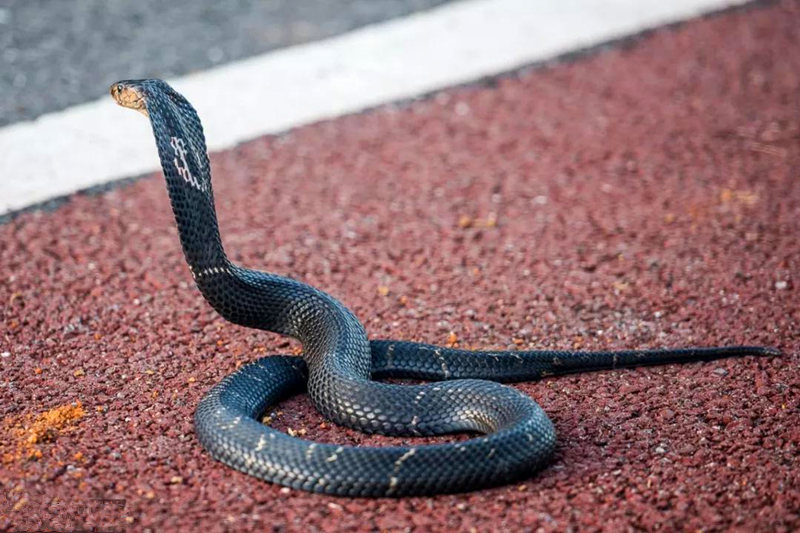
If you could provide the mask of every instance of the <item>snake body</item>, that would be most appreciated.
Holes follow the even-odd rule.
[[[216,217],[205,138],[199,117],[187,100],[162,80],[131,80],[112,84],[111,95],[123,106],[139,110],[150,119],[184,254],[200,292],[210,305],[232,323],[294,337],[303,344],[303,357],[271,356],[245,365],[213,387],[198,406],[194,419],[197,438],[214,458],[246,473],[290,487],[329,494],[356,496],[399,496],[461,491],[506,483],[529,476],[549,459],[556,442],[554,426],[538,404],[525,394],[496,382],[539,379],[543,376],[597,369],[709,359],[728,356],[776,354],[772,348],[744,346],[609,352],[540,351],[513,352],[476,352],[401,341],[369,341],[362,325],[353,313],[330,295],[294,279],[243,268],[229,261],[222,247]],[[315,443],[277,431],[258,421],[268,407],[306,388],[316,408],[330,421],[363,431],[400,436],[420,436],[469,431],[484,434],[460,443],[366,448]],[[383,377],[418,378],[440,382],[419,385],[397,385],[373,381]]]

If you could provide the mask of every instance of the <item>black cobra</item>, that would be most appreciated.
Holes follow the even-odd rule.
[[[747,346],[607,352],[534,351],[520,352],[475,352],[400,341],[369,341],[361,322],[332,296],[293,279],[239,267],[226,258],[219,235],[204,134],[198,115],[186,99],[160,79],[116,82],[110,90],[117,103],[143,112],[150,119],[186,259],[203,297],[226,319],[237,324],[287,335],[302,341],[303,357],[269,356],[242,367],[213,388],[201,402],[194,417],[197,438],[213,457],[248,474],[298,489],[348,496],[399,496],[470,490],[528,477],[552,454],[555,442],[554,426],[536,402],[517,390],[491,381],[535,380],[547,375],[627,366],[701,360],[738,355],[765,355],[779,353],[771,348]],[[309,442],[274,430],[258,421],[267,408],[306,387],[315,407],[326,417],[342,425],[364,431],[399,436],[422,436],[467,431],[485,434],[456,444],[362,448]],[[447,381],[421,385],[395,385],[372,381],[383,376]]]

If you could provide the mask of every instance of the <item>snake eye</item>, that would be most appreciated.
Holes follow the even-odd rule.
[[[123,91],[123,87],[122,84],[117,84],[116,86],[116,90],[119,94],[120,93]]]

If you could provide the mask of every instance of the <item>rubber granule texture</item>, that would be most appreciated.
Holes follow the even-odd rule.
[[[282,338],[228,325],[202,301],[183,259],[160,175],[96,196],[78,196],[54,212],[29,212],[0,227],[0,366],[0,483],[0,526],[12,530],[99,528],[161,531],[201,527],[205,530],[456,530],[716,530],[787,531],[800,528],[800,475],[796,463],[800,441],[800,278],[800,32],[800,3],[787,1],[699,20],[567,63],[519,72],[492,85],[444,91],[421,101],[304,127],[282,136],[260,139],[211,157],[223,238],[233,261],[299,278],[337,296],[365,322],[370,335],[483,348],[632,348],[749,343],[780,346],[783,358],[750,358],[578,375],[516,386],[539,401],[555,423],[559,441],[553,463],[522,484],[465,494],[398,500],[348,500],[293,491],[253,479],[210,460],[193,436],[191,415],[203,393],[242,363],[270,353],[290,353],[298,347]],[[267,423],[318,441],[366,445],[449,440],[370,437],[325,423],[303,395],[272,409]]]

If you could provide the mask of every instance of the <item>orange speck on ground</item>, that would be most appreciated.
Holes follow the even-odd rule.
[[[17,511],[27,504],[28,501],[27,498],[23,498],[18,501],[15,504],[12,508],[13,511]]]
[[[759,199],[758,194],[748,190],[735,190],[727,188],[722,188],[719,195],[719,199],[720,203],[725,204],[731,203],[733,202],[749,206],[755,205]]]
[[[448,347],[454,347],[457,345],[458,341],[457,334],[456,336],[455,332],[451,331],[448,336],[446,343]]]
[[[43,452],[36,445],[54,441],[61,432],[72,429],[75,425],[85,414],[81,402],[56,407],[37,415],[29,415],[13,420],[7,420],[5,425],[12,438],[6,441],[13,451],[3,453],[3,462],[7,463],[22,459],[37,459],[41,457]]]

